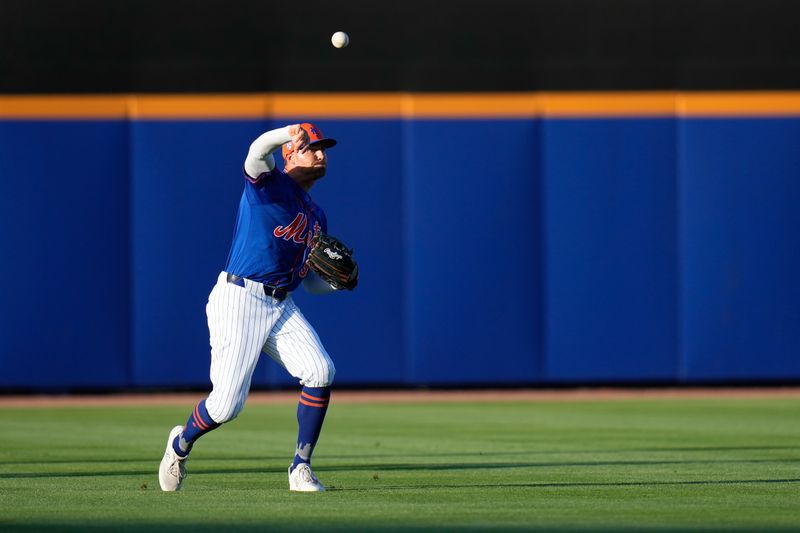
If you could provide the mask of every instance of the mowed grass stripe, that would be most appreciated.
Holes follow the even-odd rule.
[[[197,530],[348,530],[419,531],[433,528],[576,531],[800,530],[800,399],[656,399],[624,401],[336,404],[335,397],[313,462],[320,477],[332,490],[323,494],[294,494],[287,491],[286,470],[295,446],[295,409],[285,405],[250,405],[237,420],[201,439],[193,452],[184,491],[165,495],[158,488],[156,471],[169,427],[184,420],[192,405],[159,407],[6,408],[0,414],[0,531],[159,531],[182,526]]]

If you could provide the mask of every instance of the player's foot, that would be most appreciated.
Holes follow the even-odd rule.
[[[309,464],[301,463],[296,466],[294,470],[289,469],[289,485],[290,491],[313,492],[318,492],[325,491],[325,487],[319,482]]]
[[[160,486],[163,491],[176,491],[180,490],[183,479],[186,477],[185,458],[181,458],[174,452],[173,445],[173,441],[183,430],[184,426],[175,426],[171,431],[168,438],[165,452],[160,464],[159,471],[159,480]]]

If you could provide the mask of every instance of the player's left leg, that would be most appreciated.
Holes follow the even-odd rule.
[[[185,426],[175,426],[170,432],[164,455],[159,467],[159,482],[163,491],[179,491],[186,474],[185,463],[194,443],[203,435],[236,417],[243,409],[249,390],[254,369],[270,331],[283,312],[283,305],[270,297],[264,296],[263,285],[247,280],[244,287],[228,282],[226,273],[222,271],[210,295],[207,310],[211,349],[211,362],[210,375],[212,383],[212,390],[208,397],[194,407]]]
[[[288,299],[284,313],[275,326],[263,349],[269,355],[301,382],[302,388],[297,408],[298,434],[296,452],[289,470],[290,490],[303,491],[321,491],[325,488],[317,479],[310,467],[312,455],[320,434],[330,400],[330,392],[335,370],[333,363],[322,345],[315,331],[292,301]]]

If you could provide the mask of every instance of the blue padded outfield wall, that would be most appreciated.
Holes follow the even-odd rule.
[[[800,381],[800,117],[628,117],[326,118],[315,122],[340,144],[329,152],[329,174],[311,193],[327,212],[331,232],[354,247],[363,274],[357,291],[319,297],[298,291],[295,297],[336,361],[338,385],[511,385]],[[241,165],[250,141],[264,130],[296,121],[287,119],[120,119],[0,120],[0,238],[4,287],[0,316],[0,387],[9,390],[207,387],[209,354],[205,309],[206,297],[225,262],[242,186]],[[288,387],[294,381],[269,360],[257,367],[255,386]]]

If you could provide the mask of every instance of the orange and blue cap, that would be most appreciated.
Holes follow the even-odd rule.
[[[325,137],[318,127],[311,123],[301,123],[300,126],[308,135],[308,143],[309,147],[315,147],[330,148],[336,145],[337,141],[334,139]],[[293,143],[290,141],[283,144],[282,149],[283,158],[286,159],[287,155],[294,151]]]

